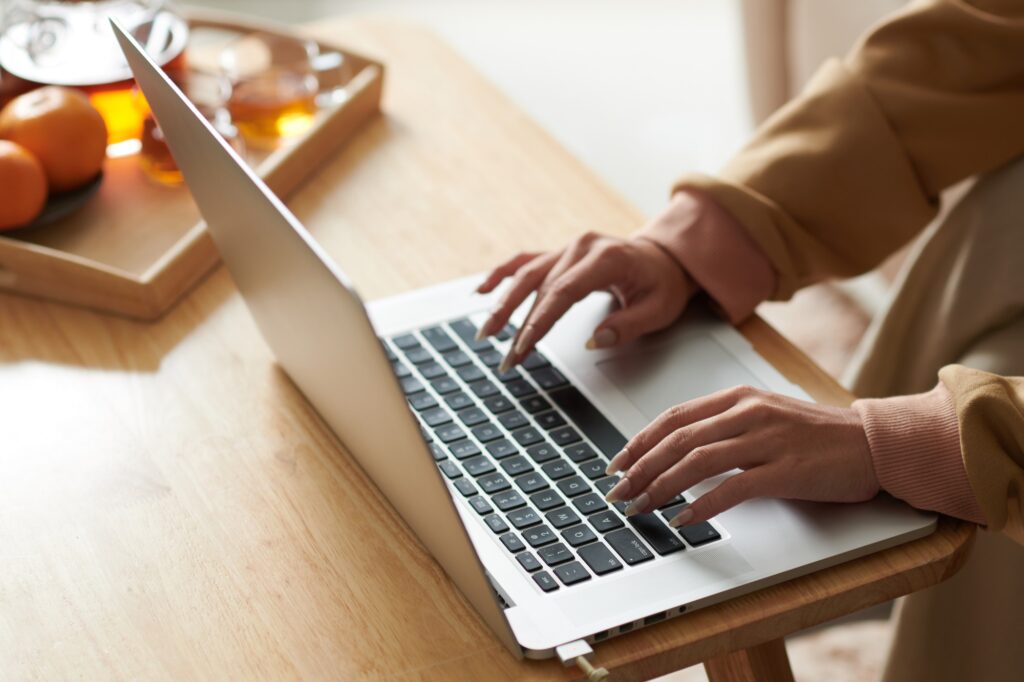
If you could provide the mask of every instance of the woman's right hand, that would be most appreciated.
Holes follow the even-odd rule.
[[[587,348],[605,348],[625,343],[641,335],[666,327],[677,319],[696,290],[696,286],[675,259],[655,243],[644,238],[624,239],[588,232],[561,250],[542,253],[521,253],[495,268],[477,290],[487,294],[507,278],[512,278],[509,288],[486,322],[480,328],[480,336],[492,335],[504,327],[512,314],[532,292],[538,294],[525,321],[521,326],[503,363],[503,370],[513,366],[526,357],[535,345],[572,306],[594,291],[606,290],[613,294],[620,306],[597,326],[587,344]]]

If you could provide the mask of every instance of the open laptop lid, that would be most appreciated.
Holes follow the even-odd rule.
[[[296,218],[220,137],[129,34],[113,19],[114,32],[136,79],[153,112],[220,253],[261,332],[282,367],[508,649],[521,658],[522,653],[463,526],[450,494],[427,448],[361,301],[340,269],[326,255]]]

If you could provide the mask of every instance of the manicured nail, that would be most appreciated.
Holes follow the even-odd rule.
[[[688,506],[675,516],[670,522],[670,527],[677,528],[689,524],[692,520],[694,516],[694,512]]]
[[[608,465],[605,471],[606,475],[612,475],[621,471],[622,467],[625,463],[627,459],[627,454],[625,450],[622,450],[614,456]]]
[[[610,347],[616,344],[618,340],[618,333],[613,329],[609,328],[605,328],[597,331],[586,343],[586,348],[592,350]]]
[[[632,500],[625,509],[625,516],[632,516],[642,512],[646,508],[649,503],[649,497],[647,493],[642,493]]]
[[[511,351],[507,354],[506,354],[499,365],[498,370],[499,374],[503,374],[508,371],[514,366],[513,359],[515,353]]]
[[[524,356],[532,344],[535,336],[535,327],[528,325],[522,330],[518,339],[515,344],[514,349],[516,355],[520,357]]]
[[[615,486],[610,489],[605,498],[606,502],[626,501],[629,497],[630,483],[629,479],[624,477],[617,482]]]

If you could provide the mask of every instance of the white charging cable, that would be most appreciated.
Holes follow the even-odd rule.
[[[588,682],[599,682],[610,677],[609,671],[602,667],[596,668],[586,657],[594,652],[589,644],[582,639],[556,647],[556,653],[565,667],[577,666],[585,675]]]

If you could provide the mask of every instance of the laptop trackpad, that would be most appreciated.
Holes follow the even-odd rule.
[[[748,369],[712,337],[704,333],[675,335],[650,343],[643,343],[597,363],[598,368],[648,420],[652,420],[669,407],[720,390],[738,385],[765,386]]]

